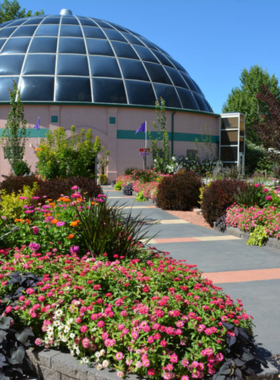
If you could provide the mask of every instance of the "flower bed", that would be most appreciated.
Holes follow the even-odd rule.
[[[132,229],[128,237],[115,220],[107,231],[108,218],[104,224],[106,201],[103,196],[84,204],[82,196],[74,188],[74,201],[64,197],[57,203],[50,201],[47,206],[27,209],[31,211],[17,222],[19,238],[23,231],[29,244],[20,245],[15,239],[13,246],[1,250],[0,267],[0,310],[2,314],[2,329],[9,329],[12,315],[16,328],[20,330],[26,325],[31,326],[38,346],[67,349],[84,363],[95,363],[97,368],[116,368],[119,377],[134,373],[156,379],[180,378],[184,380],[206,377],[224,371],[238,375],[241,367],[243,375],[249,360],[245,350],[248,343],[252,342],[252,318],[243,311],[241,300],[237,304],[210,281],[204,278],[194,265],[172,259],[165,253],[146,248],[134,238]],[[84,234],[88,230],[87,219],[93,223],[101,223],[97,241]],[[25,342],[31,333],[29,329],[24,335],[16,335],[17,352],[23,350],[17,339]],[[116,246],[110,251],[110,246],[97,244],[111,236]],[[84,249],[82,238],[88,240],[91,253]],[[15,354],[12,350],[5,354],[7,362]],[[61,228],[74,229],[73,237],[69,238],[69,229],[63,233]],[[38,227],[37,214],[42,216],[42,224]],[[45,223],[45,233],[42,237],[39,232]],[[47,239],[51,236],[53,240],[47,246]],[[113,228],[118,234],[118,239],[112,233]],[[94,224],[93,235],[99,226]],[[123,244],[130,241],[130,247]],[[107,214],[112,218],[116,214]],[[30,217],[28,225],[26,215]]]
[[[43,278],[37,284],[37,288],[28,288],[24,295],[20,296],[18,305],[13,308],[7,305],[6,314],[12,312],[21,322],[30,324],[36,337],[36,344],[48,347],[66,347],[84,363],[96,362],[98,369],[113,367],[117,369],[120,377],[130,372],[156,377],[160,375],[166,380],[178,375],[184,379],[191,378],[203,378],[206,374],[213,375],[223,363],[227,337],[234,336],[234,326],[240,326],[251,332],[251,318],[243,311],[241,300],[236,306],[230,297],[225,295],[199,272],[194,266],[157,254],[155,258],[142,263],[140,259],[129,260],[101,261],[87,255],[80,258],[76,254],[60,255],[56,253],[42,254],[25,246],[9,254],[10,260],[6,260],[1,266],[1,275],[2,279],[25,268]],[[2,284],[1,295],[15,290],[13,284],[4,289]],[[232,323],[232,328],[228,330],[224,327],[223,322]]]

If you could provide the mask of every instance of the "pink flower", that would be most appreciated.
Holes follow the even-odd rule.
[[[178,361],[178,357],[175,353],[170,356],[170,361],[173,363],[177,363]]]
[[[189,380],[189,377],[187,375],[183,375],[181,378],[181,380]]]
[[[43,302],[45,300],[45,296],[43,295],[39,295],[38,297],[38,301],[41,302]]]
[[[148,376],[154,376],[155,372],[156,371],[152,368],[148,370]]]
[[[42,344],[42,340],[39,338],[38,337],[35,341],[35,343],[37,346],[41,346]]]
[[[260,184],[258,183],[254,185],[256,188],[260,186]]]
[[[187,367],[189,365],[189,361],[187,359],[183,359],[181,362],[181,363],[183,367]]]
[[[272,198],[269,194],[267,197],[266,195],[266,200],[271,201],[272,199]]]
[[[105,322],[104,321],[100,321],[97,323],[97,327],[101,328],[105,326]]]
[[[84,348],[88,348],[90,345],[90,339],[86,338],[85,337],[82,341],[82,344]]]
[[[83,334],[84,333],[88,330],[88,327],[84,325],[82,326],[81,326],[80,330]]]
[[[12,306],[7,306],[5,309],[6,313],[10,313],[12,310]]]
[[[153,336],[149,336],[147,340],[148,342],[148,343],[152,344],[154,341],[154,337]]]
[[[78,190],[78,185],[77,187],[76,185],[72,187],[71,190]]]
[[[122,352],[118,352],[118,354],[117,352],[115,356],[117,360],[122,360],[123,356],[123,353]]]
[[[141,368],[142,366],[142,362],[138,361],[136,364],[137,369],[138,368]]]
[[[162,341],[160,343],[162,347],[164,347],[168,344],[167,343],[165,340],[160,340]]]
[[[121,371],[118,371],[117,374],[118,377],[123,377],[124,375],[125,374]]]
[[[79,324],[80,322],[81,324],[81,319],[82,318],[78,317],[75,319],[75,323]]]

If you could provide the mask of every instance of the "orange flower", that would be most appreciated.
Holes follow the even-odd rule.
[[[76,202],[82,202],[84,200],[82,198],[78,198],[77,197]]]
[[[35,152],[41,151],[40,150],[40,148],[35,148]]]
[[[59,197],[57,201],[63,201],[64,199],[64,197],[60,197],[60,199]]]
[[[47,199],[48,202],[51,202],[53,200],[51,199]]]
[[[14,222],[21,222],[21,219],[15,219]]]
[[[46,217],[51,216],[51,213],[45,213],[44,216]]]
[[[97,203],[95,202],[91,202],[92,205],[95,205]]]
[[[64,196],[63,201],[66,202],[70,202],[70,199],[69,198],[65,198]]]
[[[50,206],[54,208],[55,207],[55,203],[52,202],[48,204],[50,205]]]
[[[26,219],[25,221],[29,226],[30,222],[30,219]],[[24,221],[23,220],[23,222],[24,222]]]
[[[74,234],[70,234],[66,237],[71,240],[72,239],[73,239],[75,235]]]
[[[70,226],[75,227],[81,222],[78,220],[74,220],[76,221],[72,221],[70,224]]]
[[[55,224],[59,222],[59,220],[57,219],[52,219],[51,222],[53,224]]]

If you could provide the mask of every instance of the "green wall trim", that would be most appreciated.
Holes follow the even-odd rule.
[[[112,124],[116,124],[116,118],[114,117],[110,117],[109,119],[109,123]]]
[[[155,106],[130,105],[126,104],[103,103],[77,102],[34,102],[22,101],[23,106],[24,105],[43,105],[60,106],[64,105],[69,106],[90,106],[94,107],[103,106],[114,108],[128,108],[147,109],[151,109],[155,110]],[[213,113],[204,111],[192,110],[178,108],[166,107],[164,108],[168,111],[179,111],[187,113],[192,113],[212,116],[215,117],[220,117],[220,114]],[[3,100],[0,104],[1,105],[10,105],[9,101],[4,102]]]
[[[202,137],[204,137],[200,134],[186,133],[175,132],[174,135],[174,141],[183,141],[194,142],[198,139],[198,142],[202,142]],[[131,139],[144,140],[146,135],[142,132],[135,134],[135,131],[127,130],[118,130],[117,133],[117,139]],[[211,137],[211,143],[215,143],[219,142],[219,137],[218,135],[214,135],[212,136]],[[152,135],[152,139],[156,139],[158,135],[157,132],[150,132]],[[171,134],[169,131],[169,141],[171,138]]]
[[[47,133],[50,130],[46,128],[42,128],[38,130],[33,128],[34,129],[31,129],[27,128],[27,138],[45,138]],[[2,133],[4,130],[4,128],[0,128],[0,136],[1,138]]]

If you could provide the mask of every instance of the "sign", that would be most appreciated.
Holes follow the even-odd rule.
[[[142,156],[148,156],[150,153],[150,148],[140,148],[139,151],[139,155]]]

